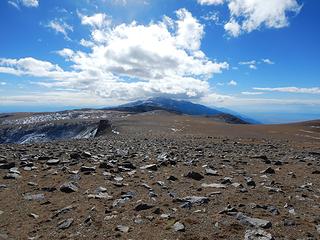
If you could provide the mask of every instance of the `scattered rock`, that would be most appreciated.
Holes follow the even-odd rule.
[[[207,167],[206,169],[205,167],[205,174],[211,176],[217,176],[218,175],[218,171],[212,169]]]
[[[37,194],[33,194],[27,193],[23,195],[23,196],[25,200],[34,201],[41,201],[45,200],[45,195],[41,193]]]
[[[85,166],[81,166],[80,171],[80,172],[89,173],[97,171],[96,170],[96,168],[95,167]]]
[[[63,220],[58,223],[58,228],[64,230],[69,228],[72,224],[74,220],[72,218],[68,218],[70,219]]]
[[[58,159],[51,159],[47,161],[46,164],[49,165],[55,165],[59,164],[60,160]]]
[[[245,233],[244,240],[274,240],[274,239],[271,234],[262,229],[247,229]]]
[[[175,230],[173,231],[180,232],[184,232],[185,231],[185,227],[184,224],[180,223],[181,222],[177,222],[171,227]]]
[[[139,168],[142,170],[148,170],[157,171],[158,169],[157,165],[155,164],[148,164],[150,165],[146,165]]]
[[[194,205],[200,205],[205,204],[209,202],[209,198],[205,197],[193,196],[187,196],[189,197],[175,199],[175,201],[182,202],[184,203],[180,206],[183,208],[190,208]]]
[[[3,162],[5,163],[0,163],[0,169],[9,169],[15,167],[15,163],[13,162],[8,162],[10,163],[7,162]]]
[[[17,179],[21,178],[20,174],[14,173],[8,173],[2,178],[5,179]]]
[[[142,203],[138,204],[135,208],[135,211],[141,211],[150,209],[154,207],[153,205],[150,205],[146,203]]]
[[[199,181],[203,179],[204,178],[203,175],[202,175],[199,173],[192,171],[190,172],[189,172],[185,175],[188,179],[189,178]]]
[[[38,219],[39,217],[39,215],[32,213],[30,213],[29,216],[35,219]]]
[[[269,167],[265,170],[260,172],[263,174],[275,174],[275,170],[273,168]]]
[[[204,183],[200,185],[202,186],[200,187],[207,188],[217,188],[224,189],[228,187],[224,184],[214,183],[208,184]]]
[[[72,182],[67,182],[60,186],[60,191],[61,191],[65,193],[69,193],[76,192],[78,191],[78,187]]]
[[[242,223],[248,225],[259,228],[270,228],[272,225],[273,224],[269,221],[257,218],[255,218],[249,217],[240,212],[236,215],[237,220],[238,220]]]
[[[128,233],[130,228],[128,226],[122,225],[117,225],[116,230],[117,231],[123,232],[124,233]]]

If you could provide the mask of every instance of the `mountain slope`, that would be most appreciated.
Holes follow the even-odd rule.
[[[247,121],[238,116],[215,109],[211,108],[205,106],[200,104],[196,104],[188,101],[178,100],[162,97],[155,97],[157,98],[152,98],[145,100],[141,100],[111,108],[106,108],[109,109],[119,111],[123,111],[139,113],[144,112],[158,110],[163,110],[176,113],[197,116],[206,116],[210,118],[215,121],[223,122],[235,124],[247,124],[251,123]]]
[[[193,103],[188,101],[176,100],[168,98],[161,97],[158,97],[154,98],[149,98],[151,99],[137,101],[130,103],[118,106],[119,107],[112,108],[113,110],[126,109],[130,110],[131,109],[142,109],[140,110],[146,109],[150,111],[151,110],[165,110],[184,114],[193,115],[210,115],[221,114],[222,112],[205,106],[203,105]]]

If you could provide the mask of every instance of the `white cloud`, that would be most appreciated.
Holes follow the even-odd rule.
[[[107,0],[110,1],[112,4],[125,6],[130,3],[133,4],[140,4],[147,5],[149,4],[149,0]]]
[[[39,5],[39,0],[8,0],[8,4],[9,4],[20,10],[20,5],[27,7],[38,7]]]
[[[229,35],[233,37],[237,37],[243,33],[249,33],[255,30],[257,30],[263,27],[268,28],[281,28],[285,27],[289,25],[289,14],[298,14],[300,11],[302,6],[295,0],[197,0],[198,3],[202,5],[217,5],[225,3],[228,3],[228,8],[230,13],[230,17],[227,23],[225,23],[224,28]]]
[[[296,14],[300,12],[301,7],[296,0],[249,0],[230,0],[228,6],[230,13],[231,19],[230,21],[234,20],[241,26],[241,30],[237,36],[244,32],[249,33],[262,27],[271,28],[282,28],[288,26],[289,22],[287,14],[289,12]]]
[[[263,92],[241,92],[241,94],[246,95],[260,95],[265,93]]]
[[[257,66],[252,64],[248,66],[250,67],[248,68],[255,70],[257,69]]]
[[[209,106],[212,106],[214,104],[218,104],[222,105],[227,104],[225,105],[232,103],[235,99],[235,98],[231,96],[214,93],[211,93],[203,97],[199,100],[200,103],[205,104]]]
[[[176,22],[177,27],[176,30],[176,37],[175,35],[176,44],[183,49],[185,49],[193,51],[198,50],[200,47],[202,38],[204,34],[203,25],[200,24],[197,19],[192,16],[190,12],[185,9],[181,9],[177,11],[176,12],[178,19]]]
[[[236,37],[240,35],[241,31],[241,27],[238,22],[237,22],[233,19],[232,19],[224,25],[224,28],[227,33],[231,36]]]
[[[251,61],[245,61],[239,62],[239,65],[248,65],[249,68],[255,70],[257,69],[257,66],[256,65],[260,63],[254,60]]]
[[[197,0],[198,3],[202,5],[219,5],[224,3],[226,1],[224,0]]]
[[[39,0],[21,0],[21,2],[24,6],[29,7],[38,7],[39,5]]]
[[[73,27],[69,25],[61,19],[56,19],[51,21],[45,26],[52,29],[57,33],[60,33],[64,35],[65,39],[70,40],[69,35],[68,37],[68,32],[73,32]]]
[[[307,88],[288,87],[272,88],[261,88],[255,87],[254,90],[263,91],[278,92],[293,93],[297,93],[314,94],[320,94],[320,89],[319,87]]]
[[[186,9],[181,9],[176,12],[177,20],[166,17],[161,21],[142,25],[135,22],[128,24],[110,25],[109,18],[102,18],[98,21],[92,21],[97,18],[87,17],[83,24],[90,26],[91,34],[90,39],[81,39],[81,44],[89,48],[84,52],[66,48],[56,52],[71,64],[71,70],[67,71],[55,64],[45,61],[38,60],[31,57],[19,59],[0,59],[0,72],[22,76],[24,75],[42,78],[47,80],[37,83],[43,86],[82,90],[106,98],[129,100],[159,95],[165,95],[180,98],[200,98],[210,93],[208,80],[216,73],[220,73],[229,67],[228,62],[218,62],[208,59],[201,49],[201,41],[204,34],[203,26]]]
[[[105,26],[109,26],[111,24],[111,20],[106,14],[102,13],[98,13],[91,16],[88,16],[80,14],[79,15],[81,19],[81,23],[84,25],[88,25],[95,28],[101,28]]]
[[[233,80],[232,80],[228,82],[228,85],[231,86],[237,86],[237,82]]]
[[[63,49],[58,51],[57,50],[57,54],[63,57],[67,60],[68,60],[73,57],[75,53],[74,52],[73,50],[66,48]]]
[[[241,65],[256,65],[257,62],[254,60],[250,60],[252,61],[242,61],[238,63]]]
[[[262,59],[262,62],[268,64],[272,65],[275,64],[274,62],[267,58],[268,59]]]
[[[0,81],[0,85],[3,86],[7,85],[7,83],[2,81],[1,83]]]
[[[13,105],[21,106],[25,105],[30,106],[48,105],[48,104],[56,106],[91,106],[95,107],[100,106],[109,106],[116,105],[124,103],[123,101],[117,101],[113,99],[108,99],[100,98],[95,95],[89,93],[83,92],[68,91],[64,90],[63,91],[55,90],[54,91],[44,92],[35,92],[20,94],[21,95],[0,96],[0,106],[4,106]]]
[[[19,10],[20,10],[20,7],[17,2],[13,1],[8,1],[8,5],[9,4]]]

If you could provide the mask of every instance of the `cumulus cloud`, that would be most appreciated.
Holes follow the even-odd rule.
[[[41,105],[45,105],[49,103],[56,106],[96,106],[108,106],[117,105],[125,102],[119,101],[112,101],[101,98],[86,92],[66,91],[67,90],[60,91],[56,89],[52,91],[46,92],[34,92],[16,95],[11,95],[7,96],[1,95],[0,98],[0,106],[17,105],[17,106],[26,105],[30,106],[34,105],[37,106]]]
[[[245,61],[239,62],[239,65],[246,65],[251,69],[256,70],[257,68],[257,66],[256,65],[260,63],[254,60],[251,61]]]
[[[226,1],[224,0],[197,0],[198,3],[202,5],[219,5],[224,3]]]
[[[81,23],[84,25],[88,25],[92,27],[99,28],[101,28],[105,26],[109,26],[111,24],[111,20],[106,14],[102,13],[98,13],[91,16],[89,16],[83,15],[79,13],[79,15],[81,19]]]
[[[252,60],[250,61],[243,61],[239,62],[239,65],[245,65],[249,67],[251,69],[256,70],[258,68],[257,65],[264,64],[272,65],[275,64],[273,61],[267,58],[265,59],[261,59],[261,61]]]
[[[57,51],[60,56],[70,63],[71,70],[65,70],[53,63],[32,58],[12,59],[0,59],[0,72],[22,76],[24,75],[48,79],[39,83],[43,86],[84,90],[105,98],[125,99],[129,100],[159,95],[164,95],[181,98],[200,98],[210,93],[208,80],[215,74],[220,73],[229,67],[228,62],[219,62],[211,60],[201,50],[201,43],[204,33],[203,25],[185,9],[181,9],[176,12],[176,19],[165,17],[160,22],[154,22],[144,25],[133,22],[126,24],[112,25],[109,18],[102,15],[84,16],[80,15],[82,24],[87,25],[91,30],[90,38],[81,40],[81,44],[87,47],[87,51],[78,51],[67,48]]]
[[[207,14],[201,17],[202,19],[209,22],[209,24],[214,23],[216,25],[223,25],[222,21],[220,19],[220,13],[217,11],[209,11]]]
[[[231,86],[237,86],[237,82],[233,80],[232,80],[228,82],[228,85]]]
[[[262,61],[263,63],[272,65],[275,64],[274,62],[269,59],[262,59]]]
[[[298,14],[300,11],[302,6],[295,0],[197,0],[199,4],[204,5],[216,5],[220,4],[227,3],[230,14],[229,20],[225,23],[224,28],[229,35],[233,37],[237,37],[244,33],[249,33],[255,30],[259,29],[263,27],[268,28],[281,28],[285,27],[289,25],[289,14]]]
[[[21,2],[24,6],[29,7],[38,7],[39,5],[39,1],[37,0],[22,0]]]
[[[240,35],[241,31],[241,27],[238,22],[237,22],[233,19],[232,19],[224,25],[224,28],[227,33],[231,36],[236,37]]]
[[[320,89],[319,87],[307,88],[289,87],[271,88],[263,88],[255,87],[254,90],[263,91],[277,92],[292,93],[296,93],[313,94],[320,94]]]
[[[61,19],[54,19],[56,20],[52,20],[45,26],[53,30],[58,34],[59,33],[64,35],[65,39],[70,40],[69,35],[68,37],[68,32],[73,32],[73,27],[69,25]]]

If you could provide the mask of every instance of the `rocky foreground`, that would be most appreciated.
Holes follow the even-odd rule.
[[[22,145],[0,145],[0,239],[173,239],[244,239],[248,240],[295,239],[320,239],[320,152],[317,143],[306,146],[282,139],[225,137],[204,134],[170,133],[156,133],[148,130],[144,133],[126,134],[120,131],[119,135],[109,135],[98,138]]]

